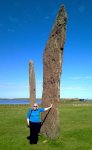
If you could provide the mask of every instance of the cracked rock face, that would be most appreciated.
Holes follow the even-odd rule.
[[[53,106],[46,118],[42,127],[41,132],[45,135],[53,139],[57,138],[59,135],[60,130],[59,125],[59,116],[57,107],[60,99],[60,76],[62,72],[62,67],[63,53],[65,40],[66,30],[67,15],[65,10],[64,6],[62,6],[59,11],[58,16],[57,14],[56,20],[52,29],[52,31],[48,40],[46,47],[44,51],[43,60],[43,71],[44,69],[43,76],[43,86],[42,103],[43,107],[48,107],[52,102]],[[43,114],[42,116],[43,120],[45,116],[47,112]]]
[[[36,92],[35,79],[34,66],[33,62],[31,60],[29,63],[29,88],[30,86],[29,90],[30,88],[29,94],[30,92],[30,103],[32,107],[34,103],[35,103],[36,99]]]

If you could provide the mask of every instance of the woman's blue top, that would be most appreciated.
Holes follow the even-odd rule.
[[[40,113],[45,111],[44,108],[39,108],[36,110],[32,110],[34,109],[30,108],[27,115],[27,119],[28,117],[30,121],[33,122],[41,122],[41,117]]]

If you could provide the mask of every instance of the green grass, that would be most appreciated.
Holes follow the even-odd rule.
[[[60,127],[61,125],[60,137],[56,140],[51,140],[47,138],[42,136],[42,134],[39,138],[39,141],[37,145],[30,145],[28,140],[26,138],[29,134],[29,128],[27,128],[26,123],[26,116],[29,106],[27,105],[0,105],[0,150],[47,150],[92,150],[92,102],[66,101],[62,101],[59,106],[60,116]],[[45,142],[46,140],[46,144]]]

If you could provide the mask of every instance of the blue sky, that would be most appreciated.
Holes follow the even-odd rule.
[[[36,84],[36,96],[41,98],[42,94],[43,70],[43,53],[49,36],[57,14],[59,9],[62,4],[66,4],[65,5],[68,15],[67,29],[65,47],[64,46],[63,65],[61,78],[60,91],[60,97],[65,98],[85,98],[92,99],[92,40],[92,1],[82,0],[4,0],[0,2],[0,97],[5,98],[25,97],[29,97],[29,60],[33,60],[35,68]]]

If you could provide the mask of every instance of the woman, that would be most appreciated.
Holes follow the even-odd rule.
[[[52,104],[51,103],[50,107],[44,108],[38,108],[38,104],[36,103],[34,103],[33,108],[30,108],[28,113],[27,116],[27,124],[30,128],[30,144],[37,144],[38,140],[38,134],[40,131],[41,124],[41,120],[40,113],[48,110],[51,108],[52,108]]]

